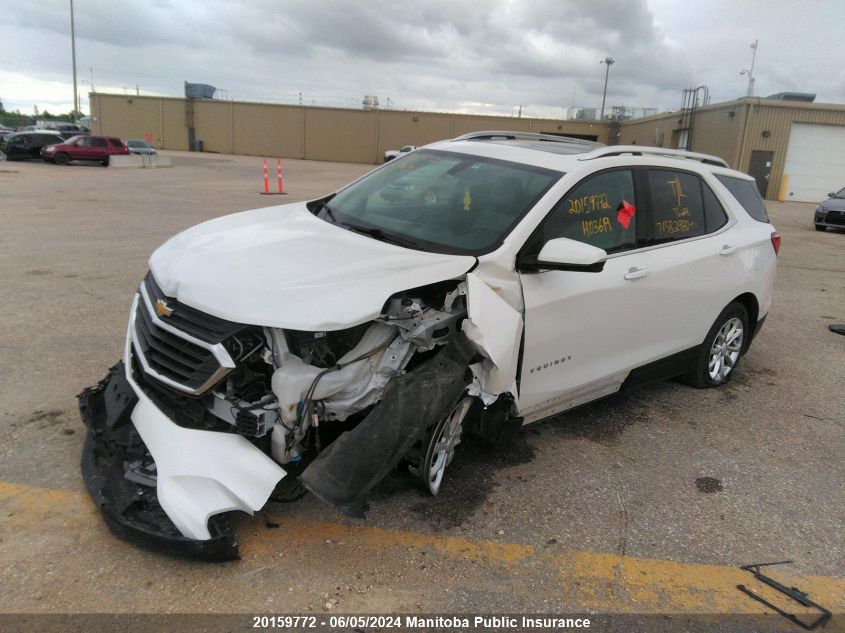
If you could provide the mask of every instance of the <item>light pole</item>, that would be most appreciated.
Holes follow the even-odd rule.
[[[756,55],[758,44],[758,40],[755,40],[750,46],[752,50],[752,60],[750,69],[740,69],[740,75],[747,75],[748,79],[747,96],[751,97],[754,93],[754,86],[755,80],[753,75],[756,59]]]
[[[73,109],[73,116],[75,122],[78,118],[79,106],[77,84],[77,70],[75,44],[75,30],[74,17],[73,0],[69,0],[70,4],[71,32],[72,55],[73,77],[73,100],[74,104]]]
[[[600,120],[604,120],[605,105],[606,99],[609,71],[610,66],[616,62],[610,55],[603,60],[600,61],[600,64],[606,64],[606,74],[605,78],[603,96],[601,110]]]

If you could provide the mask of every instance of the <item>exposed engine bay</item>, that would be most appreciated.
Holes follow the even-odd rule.
[[[219,319],[165,296],[150,273],[146,276],[133,305],[124,360],[99,385],[80,394],[80,409],[90,433],[82,465],[87,485],[114,532],[160,549],[211,559],[236,558],[238,545],[224,517],[227,510],[258,510],[267,500],[294,501],[309,491],[352,516],[364,516],[367,495],[397,464],[408,469],[434,495],[463,433],[470,429],[491,440],[520,425],[513,408],[514,373],[507,368],[498,373],[496,349],[484,342],[479,325],[470,319],[468,289],[482,284],[472,299],[502,301],[471,273],[462,277],[390,295],[377,319],[341,330],[307,331],[246,325]],[[208,443],[208,454],[219,454],[206,481],[195,471],[195,459],[185,456],[165,424],[178,427]],[[144,421],[146,411],[157,417],[156,428]],[[223,473],[223,458],[231,463],[232,474]]]

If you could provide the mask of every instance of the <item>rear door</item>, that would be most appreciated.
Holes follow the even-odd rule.
[[[105,160],[107,156],[111,153],[108,146],[106,139],[102,138],[94,137],[90,138],[91,144],[91,158],[100,161]]]
[[[692,353],[694,347],[700,344],[719,313],[735,297],[734,290],[745,276],[742,258],[743,245],[718,198],[697,173],[664,168],[646,168],[642,176],[648,192],[649,225],[644,229],[644,239],[648,247],[651,273],[649,294],[646,300],[653,305],[652,325],[660,331],[655,348],[655,358],[686,352]]]

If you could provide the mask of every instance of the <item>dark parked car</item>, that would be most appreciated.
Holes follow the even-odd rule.
[[[2,142],[0,142],[0,160],[22,160],[40,158],[42,147],[53,144],[63,142],[62,138],[57,132],[25,132],[12,134],[5,136]]]
[[[845,229],[845,187],[836,193],[828,193],[829,198],[817,206],[815,210],[815,230],[824,231],[827,227]]]
[[[129,149],[129,154],[140,154],[153,155],[157,154],[156,150],[146,141],[141,139],[128,139],[126,143]]]
[[[65,140],[69,140],[71,138],[75,136],[85,136],[89,135],[89,132],[84,130],[78,131],[70,131],[58,130],[58,134]]]
[[[47,146],[42,149],[41,154],[44,159],[62,165],[66,164],[71,161],[95,161],[107,166],[111,155],[124,155],[130,153],[127,145],[119,138],[100,136],[87,136],[77,135],[65,141],[63,140],[56,144]]]

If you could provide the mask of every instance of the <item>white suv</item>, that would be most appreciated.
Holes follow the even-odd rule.
[[[255,210],[211,220],[171,238],[150,257],[150,272],[133,300],[123,359],[100,384],[80,394],[80,410],[89,430],[82,470],[91,493],[115,532],[168,550],[217,559],[237,556],[237,545],[224,513],[237,509],[251,514],[270,500],[293,500],[308,491],[354,515],[364,512],[367,493],[394,467],[407,468],[435,495],[464,432],[504,445],[519,427],[646,381],[681,375],[694,387],[716,387],[730,379],[770,308],[779,242],[752,178],[732,170],[718,157],[634,145],[609,147],[577,140],[509,132],[486,132],[435,143],[380,167],[339,191],[313,201]]]

